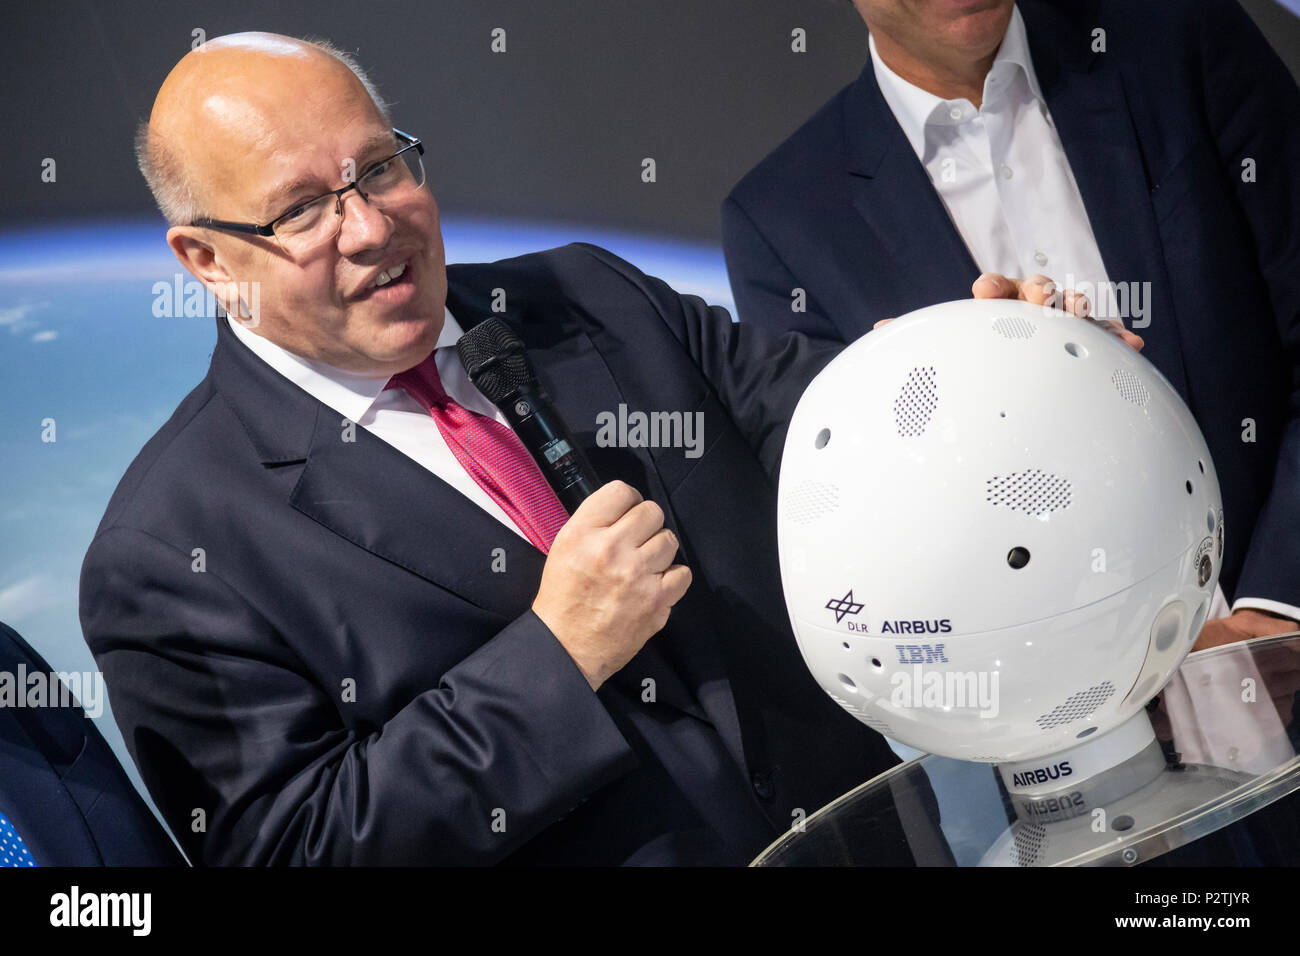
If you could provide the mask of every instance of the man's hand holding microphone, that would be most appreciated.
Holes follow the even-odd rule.
[[[689,567],[673,563],[679,543],[672,531],[664,527],[663,509],[620,480],[602,486],[578,507],[554,540],[544,567],[540,587],[532,609],[570,654],[594,690],[631,660],[647,641],[665,626],[671,609],[685,593],[693,579]]]

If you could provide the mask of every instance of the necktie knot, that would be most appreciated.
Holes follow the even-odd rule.
[[[472,478],[498,505],[533,544],[545,554],[568,515],[524,445],[507,425],[466,408],[451,399],[443,386],[432,354],[421,363],[392,377],[385,388],[403,388],[430,413],[448,448]]]
[[[403,388],[428,408],[445,406],[449,399],[440,379],[434,358],[436,350],[424,360],[413,367],[393,376],[386,385],[386,389],[397,387]]]

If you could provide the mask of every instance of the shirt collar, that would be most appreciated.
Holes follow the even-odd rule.
[[[883,96],[917,155],[924,156],[926,125],[952,125],[968,121],[978,114],[967,100],[945,100],[905,80],[888,67],[879,56],[873,35],[869,35],[869,49],[876,80]],[[985,80],[983,99],[986,105],[997,100],[1017,73],[1024,73],[1031,96],[1041,101],[1042,95],[1033,66],[1023,21],[1018,7],[1014,7],[1005,35]],[[960,110],[959,115],[953,115],[953,110]]]
[[[989,84],[989,77],[994,77],[995,83],[1000,71],[1005,71],[1009,76],[1017,71],[1022,72],[1026,78],[1031,95],[1036,99],[1042,101],[1043,97],[1033,65],[1025,26],[1018,7],[1013,7],[1013,12],[1003,41],[985,83],[985,99],[992,91]]]
[[[391,377],[356,373],[338,369],[325,363],[300,356],[274,343],[227,316],[227,321],[233,333],[259,357],[279,373],[323,403],[337,411],[353,422],[361,421],[375,401],[384,391]],[[443,326],[435,350],[455,345],[464,332],[450,310],[445,307]]]

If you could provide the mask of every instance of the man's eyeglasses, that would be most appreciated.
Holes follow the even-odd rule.
[[[264,225],[203,218],[193,221],[190,225],[275,238],[288,255],[298,256],[332,240],[340,231],[343,215],[342,197],[354,188],[365,201],[380,208],[407,198],[425,184],[425,174],[421,157],[425,148],[419,139],[394,128],[393,133],[404,146],[392,155],[368,166],[355,181],[345,186],[298,203]]]

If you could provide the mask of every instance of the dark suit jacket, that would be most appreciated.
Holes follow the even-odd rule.
[[[121,767],[107,743],[80,706],[60,707],[50,705],[37,708],[0,706],[0,812],[10,820],[38,866],[179,866],[185,862]],[[21,664],[27,675],[52,673],[49,664],[19,634],[0,623],[0,670],[16,676]]]
[[[662,505],[695,578],[665,629],[595,694],[556,639],[531,610],[545,556],[456,491],[363,428],[345,442],[341,417],[259,361],[220,321],[210,372],[141,452],[117,488],[86,558],[80,586],[84,636],[107,678],[116,717],[145,782],[193,860],[212,864],[745,863],[794,821],[895,762],[882,739],[839,710],[814,684],[792,641],[776,557],[774,475],[789,414],[804,385],[836,350],[793,335],[771,340],[597,248],[576,245],[488,265],[451,266],[449,307],[465,328],[489,315],[492,289],[501,288],[540,378],[604,479],[622,478]],[[598,413],[630,410],[703,412],[705,452],[692,460],[679,448],[600,448],[595,443]],[[495,549],[505,552],[505,572],[492,571]]]
[[[1034,67],[1081,193],[1110,281],[1152,283],[1144,353],[1185,398],[1207,439],[1223,490],[1226,538],[1221,582],[1227,597],[1250,596],[1300,605],[1300,200],[1300,93],[1284,66],[1234,0],[1182,0],[1157,3],[1128,0],[1020,0]],[[740,321],[850,341],[871,330],[873,322],[938,302],[968,297],[978,269],[880,92],[869,60],[861,74],[742,180],[723,205],[722,222],[727,263]],[[807,312],[791,312],[794,288],[807,292]],[[1105,29],[1106,51],[1093,53],[1093,30]],[[1254,160],[1255,181],[1243,182],[1243,161]],[[1255,440],[1242,440],[1251,420]]]

